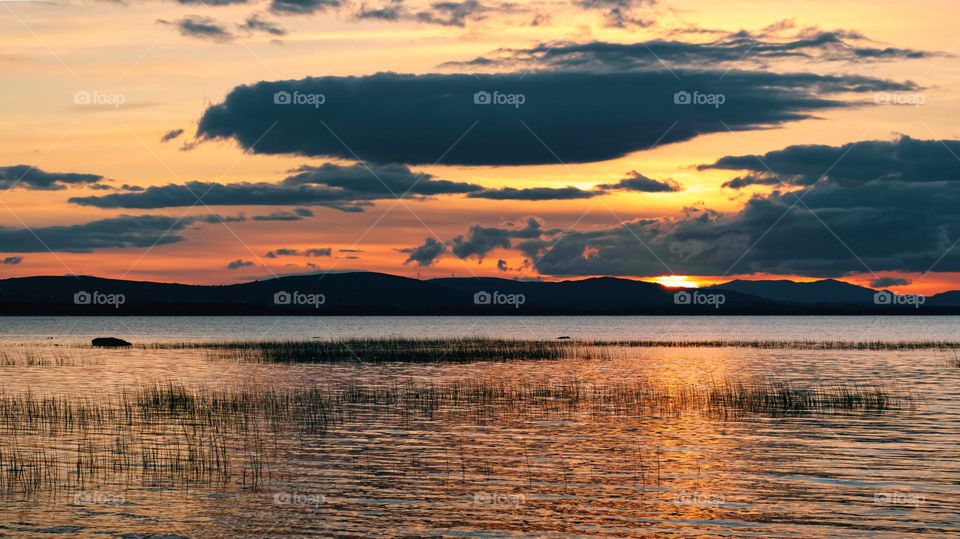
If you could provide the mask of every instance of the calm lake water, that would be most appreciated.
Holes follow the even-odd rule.
[[[562,537],[960,537],[960,366],[949,350],[819,350],[685,347],[621,349],[608,358],[461,364],[271,364],[228,361],[203,350],[147,349],[94,350],[84,345],[94,336],[118,336],[138,343],[238,339],[309,339],[360,336],[431,337],[477,335],[493,337],[686,340],[740,339],[876,341],[959,340],[960,319],[949,317],[656,317],[350,318],[0,318],[0,398],[56,396],[105,406],[123,392],[158,382],[212,390],[245,387],[300,388],[356,383],[384,388],[407,384],[482,383],[505,389],[577,382],[602,387],[646,379],[665,387],[694,387],[718,381],[773,377],[799,384],[881,384],[913,394],[915,406],[884,411],[712,417],[693,410],[651,414],[582,408],[500,408],[487,414],[473,407],[400,414],[397,403],[348,405],[328,432],[305,432],[277,426],[223,424],[223,429],[196,436],[189,418],[80,428],[81,418],[69,417],[73,429],[5,421],[15,408],[0,409],[0,535],[0,537],[299,537],[303,536]],[[226,476],[213,481],[170,468],[147,470],[147,458],[134,449],[160,444],[188,464],[199,459],[190,452],[225,440],[232,464]],[[75,471],[102,453],[102,471],[89,477]],[[38,464],[40,454],[59,465],[58,475]],[[23,478],[39,470],[33,489],[22,489]],[[120,462],[133,453],[145,463]]]
[[[591,317],[450,317],[0,317],[0,340],[23,342],[88,342],[92,336],[112,335],[136,342],[195,340],[235,340],[320,339],[354,337],[453,337],[476,336],[529,339],[552,339],[562,335],[584,339],[656,339],[660,340],[755,339],[872,340],[960,340],[960,317],[946,316],[888,317],[835,317],[813,316],[778,317],[725,316],[709,317],[659,316]]]

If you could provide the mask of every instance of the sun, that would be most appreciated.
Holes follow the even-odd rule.
[[[666,287],[675,288],[698,288],[700,284],[688,276],[674,275],[669,275],[665,276],[660,276],[653,279],[653,281]]]

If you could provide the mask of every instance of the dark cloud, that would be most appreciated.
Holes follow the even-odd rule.
[[[649,276],[667,273],[710,275],[766,273],[820,277],[840,277],[856,273],[898,272],[960,271],[960,251],[950,249],[960,237],[960,181],[913,182],[884,179],[853,185],[825,181],[813,186],[751,198],[741,211],[727,215],[706,211],[690,211],[686,217],[675,220],[640,220],[609,229],[564,234],[549,251],[544,244],[529,244],[527,254],[533,249],[540,258],[536,265],[541,273],[551,275],[620,275]]]
[[[600,11],[604,13],[604,22],[606,27],[620,28],[645,27],[653,25],[653,20],[641,18],[638,12],[641,8],[652,6],[656,4],[656,0],[574,0],[574,4],[582,9]]]
[[[273,13],[284,15],[311,14],[339,8],[342,4],[341,0],[271,0],[270,9]]]
[[[23,262],[23,257],[17,256],[9,256],[11,257],[6,257],[0,260],[0,264],[7,265],[18,265]]]
[[[415,263],[422,267],[429,266],[436,262],[439,258],[447,249],[446,245],[432,237],[428,237],[421,246],[403,249],[398,251],[409,255],[404,264]]]
[[[283,36],[287,34],[286,30],[272,22],[261,18],[259,15],[255,14],[250,16],[242,23],[238,25],[238,29],[244,32],[249,33],[260,32],[275,36]]]
[[[142,186],[127,184],[123,184],[120,189],[123,190],[133,192],[140,192],[145,190]]]
[[[18,188],[32,190],[44,190],[48,191],[65,189],[71,186],[90,186],[105,179],[99,175],[76,173],[67,173],[47,172],[28,165],[17,165],[0,167],[0,189]]]
[[[369,6],[365,3],[361,5],[360,9],[355,13],[355,17],[359,19],[372,19],[390,21],[396,21],[408,15],[403,0],[392,0],[388,3],[378,7]]]
[[[179,137],[184,133],[184,129],[175,129],[167,132],[161,137],[160,142],[163,143],[171,141]]]
[[[314,212],[307,208],[297,208],[291,212],[276,212],[264,215],[258,215],[251,218],[255,221],[298,221],[314,216]]]
[[[505,272],[509,270],[508,266],[506,261],[502,259],[498,259],[497,263],[497,267],[499,271]]]
[[[482,19],[490,9],[476,0],[464,0],[459,2],[455,1],[443,1],[430,4],[430,9],[417,12],[414,17],[420,22],[450,26],[463,27],[467,21]]]
[[[227,269],[232,270],[236,270],[248,267],[252,267],[256,264],[252,263],[254,262],[238,259],[231,262],[227,264]]]
[[[867,40],[856,32],[826,31],[812,28],[803,30],[791,40],[771,40],[767,32],[757,35],[744,31],[727,34],[714,41],[702,43],[659,39],[635,43],[588,42],[584,43],[562,42],[542,43],[527,49],[499,49],[493,53],[463,62],[447,62],[443,66],[457,68],[540,69],[571,69],[607,72],[662,69],[664,64],[674,68],[715,70],[722,65],[728,69],[766,66],[777,60],[791,59],[815,62],[831,61],[862,62],[892,61],[945,56],[945,53],[887,47],[858,46],[851,41]]]
[[[911,284],[911,280],[905,278],[893,277],[881,277],[871,280],[871,287],[878,289],[896,286],[905,286]]]
[[[241,214],[234,216],[227,216],[215,214],[210,214],[200,218],[200,221],[210,224],[222,224],[238,222],[245,222],[247,219],[245,215]]]
[[[472,225],[465,236],[457,236],[451,242],[453,255],[465,259],[475,255],[480,261],[491,251],[498,248],[509,249],[512,244],[511,240],[516,238],[523,239],[539,238],[543,233],[541,222],[534,218],[529,218],[524,229],[511,229],[492,227],[484,227],[480,225]]]
[[[373,165],[357,164],[345,166],[328,163],[320,166],[304,166],[294,170],[295,174],[285,179],[283,183],[291,185],[321,185],[351,192],[361,196],[396,197],[404,195],[430,196],[448,194],[459,194],[479,191],[484,189],[478,185],[438,179],[427,173],[416,174],[404,165]]]
[[[506,187],[497,189],[491,189],[470,193],[467,197],[500,200],[528,200],[532,201],[549,200],[566,200],[591,198],[604,193],[600,191],[587,191],[574,187],[552,188],[541,187],[537,188],[517,188]]]
[[[296,256],[319,257],[328,257],[332,256],[332,248],[314,248],[303,250],[284,248],[279,248],[272,251],[270,251],[265,255],[267,258],[274,259],[284,256]]]
[[[680,192],[682,188],[679,183],[671,179],[665,180],[658,180],[652,179],[641,174],[636,171],[630,171],[627,177],[614,184],[605,184],[597,186],[601,189],[612,190],[624,190],[653,193],[656,192]]]
[[[711,164],[699,166],[700,170],[715,169],[749,171],[748,175],[725,182],[724,187],[738,189],[751,185],[786,185],[807,186],[815,184],[825,173],[832,183],[855,186],[878,180],[914,182],[960,181],[960,140],[919,140],[903,135],[895,140],[887,141],[863,141],[837,146],[815,145],[798,145],[760,155],[726,156]]]
[[[102,196],[75,197],[68,200],[72,203],[103,208],[156,208],[192,206],[197,203],[197,197],[203,197],[203,203],[208,206],[251,205],[319,205],[350,212],[362,211],[376,200],[391,199],[405,195],[413,199],[436,195],[469,193],[484,190],[480,185],[437,179],[430,174],[414,172],[404,165],[345,165],[326,164],[319,166],[304,166],[292,171],[292,175],[279,182],[240,183],[224,184],[208,182],[192,182],[182,185],[172,184],[150,187],[138,193],[114,193]],[[289,215],[289,220],[299,220],[297,215]],[[260,216],[259,220],[270,220]],[[309,216],[302,213],[298,217]]]
[[[852,75],[836,76],[733,71],[722,77],[720,72],[679,72],[653,71],[613,73],[543,72],[520,75],[405,75],[385,73],[359,77],[327,77],[279,82],[262,82],[232,89],[223,103],[209,107],[200,120],[197,134],[201,139],[234,138],[242,147],[257,153],[360,158],[379,163],[434,164],[442,155],[444,164],[471,165],[516,165],[556,163],[557,155],[566,162],[588,162],[612,159],[659,144],[685,141],[705,133],[764,128],[806,118],[827,109],[854,105],[828,97],[840,93],[909,90],[915,85]],[[723,107],[675,104],[675,93],[685,91],[725,95]],[[325,105],[275,104],[273,97],[281,92],[325,95]],[[522,94],[526,102],[521,106],[475,103],[475,93]]]
[[[227,42],[233,40],[235,36],[223,25],[214,18],[203,16],[189,15],[181,19],[174,21],[158,20],[159,23],[166,25],[175,25],[182,36],[210,40],[218,42]]]
[[[178,220],[172,217],[143,215],[145,216],[122,216],[75,225],[23,228],[0,227],[0,250],[7,252],[44,252],[48,251],[88,253],[104,249],[139,247],[148,247],[182,242],[185,238],[175,233],[181,231],[194,221],[188,218]]]
[[[223,6],[245,4],[249,3],[249,0],[176,0],[176,2],[185,5],[217,6]]]

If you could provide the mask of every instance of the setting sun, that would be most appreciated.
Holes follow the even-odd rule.
[[[669,275],[665,276],[661,276],[654,279],[653,281],[666,287],[677,288],[699,288],[700,284],[688,276],[674,275]]]

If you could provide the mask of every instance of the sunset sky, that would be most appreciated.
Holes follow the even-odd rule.
[[[918,294],[960,288],[960,71],[957,6],[949,1],[789,1],[551,0],[525,2],[377,0],[0,1],[0,149],[0,277],[83,274],[117,278],[198,283],[228,283],[303,272],[369,270],[403,275],[564,279],[609,274],[680,284],[706,284],[738,278],[838,279]]]

